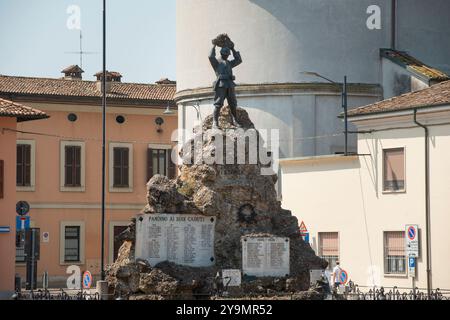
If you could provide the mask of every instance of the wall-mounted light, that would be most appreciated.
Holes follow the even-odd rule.
[[[155,130],[159,133],[160,133],[164,130],[161,127],[161,126],[164,122],[164,119],[161,117],[157,117],[155,120],[156,126],[157,124],[157,130]]]
[[[167,106],[164,112],[163,113],[163,114],[168,115],[174,114],[174,110],[173,112],[170,108],[170,104],[168,101]]]

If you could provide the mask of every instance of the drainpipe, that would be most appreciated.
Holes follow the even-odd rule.
[[[431,256],[430,243],[431,239],[430,230],[430,200],[429,171],[429,131],[428,127],[421,123],[417,122],[417,109],[414,109],[414,122],[419,126],[424,129],[425,135],[425,197],[426,201],[425,212],[425,217],[426,239],[426,256],[427,288],[427,292],[429,296],[432,290],[431,281]]]
[[[391,49],[395,50],[396,48],[396,40],[397,18],[397,1],[395,0],[391,0]]]

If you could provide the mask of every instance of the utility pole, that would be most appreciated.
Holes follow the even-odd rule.
[[[346,157],[348,154],[348,128],[347,109],[347,77],[345,74],[344,79],[344,80],[342,92],[342,104],[344,111],[344,122],[345,130],[344,128],[345,136],[345,149],[344,153]]]
[[[105,150],[106,130],[106,0],[103,0],[103,61],[102,94],[102,183],[101,216],[101,280],[105,280],[105,272],[104,260],[105,251],[104,253],[105,223],[105,160],[106,154]]]

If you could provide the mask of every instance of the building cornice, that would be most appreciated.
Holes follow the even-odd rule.
[[[339,85],[326,83],[264,83],[262,84],[240,84],[235,87],[236,94],[241,96],[250,95],[262,95],[267,94],[271,95],[276,94],[281,95],[283,94],[288,95],[305,93],[310,94],[316,92],[327,94],[340,94],[341,88]],[[179,91],[175,94],[174,99],[176,103],[186,100],[212,98],[214,94],[212,87],[200,87],[193,89],[187,89]],[[382,97],[382,89],[380,85],[376,84],[363,84],[355,83],[353,84],[348,84],[348,93],[352,95],[368,95],[378,97]]]
[[[0,93],[0,97],[17,102],[25,102],[48,103],[87,105],[97,105],[101,106],[103,98],[99,97],[64,96],[36,94],[6,93]],[[150,107],[158,109],[166,109],[168,102],[173,108],[176,104],[173,101],[149,99],[137,99],[115,98],[107,98],[107,106],[136,107]]]

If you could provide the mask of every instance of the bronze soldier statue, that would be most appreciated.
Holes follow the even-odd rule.
[[[232,69],[242,63],[242,60],[239,52],[235,50],[233,42],[229,39],[227,35],[223,34],[213,40],[213,48],[212,48],[209,56],[209,60],[216,74],[217,78],[213,85],[215,93],[214,102],[213,128],[218,128],[218,122],[220,111],[226,98],[229,105],[232,117],[231,124],[236,126],[241,127],[237,120],[236,114],[237,102],[235,91],[236,84],[234,82],[235,78],[233,75]],[[218,45],[222,42],[222,47],[220,51],[221,58],[216,59],[216,45]],[[233,53],[233,60],[229,61],[230,51]]]

